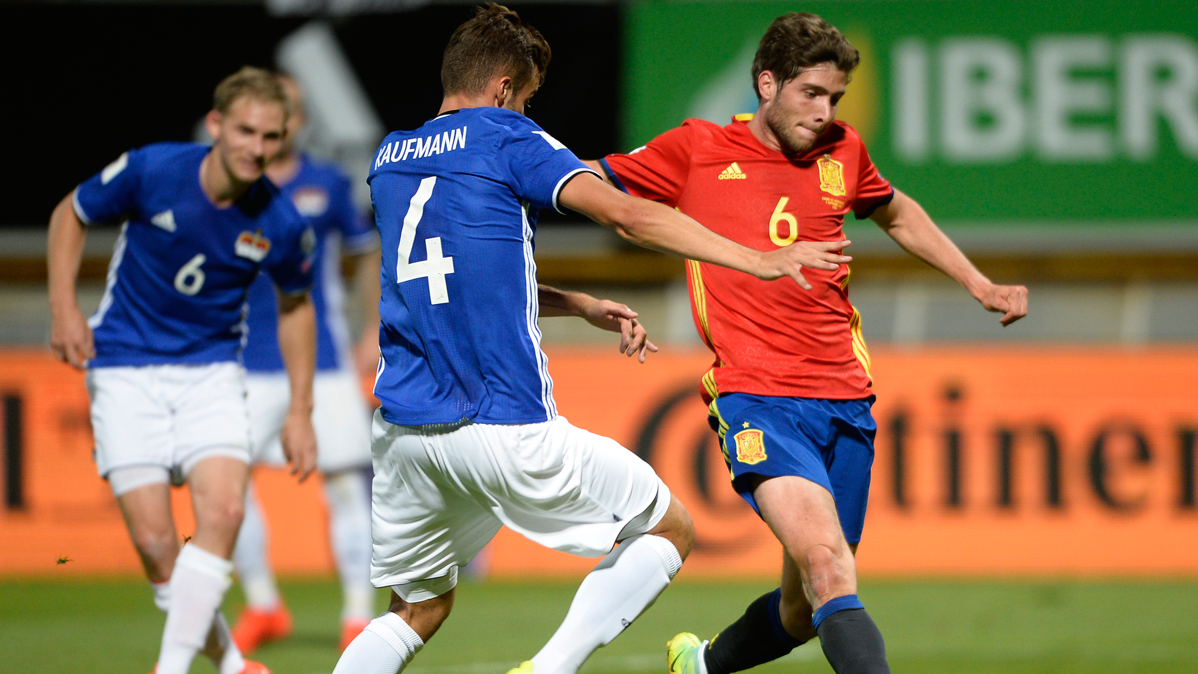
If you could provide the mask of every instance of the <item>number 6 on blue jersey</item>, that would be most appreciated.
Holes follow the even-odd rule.
[[[415,195],[411,199],[409,208],[404,218],[398,250],[397,266],[397,283],[427,277],[431,304],[443,304],[449,301],[446,282],[446,275],[454,272],[453,257],[442,257],[441,237],[432,237],[425,239],[426,261],[410,262],[411,253],[418,225],[423,216],[425,203],[430,199],[437,177],[431,176],[422,180]]]

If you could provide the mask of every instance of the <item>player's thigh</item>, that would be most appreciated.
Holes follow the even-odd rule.
[[[671,504],[670,491],[648,464],[613,440],[573,426],[560,416],[549,422],[512,427],[479,425],[470,427],[492,450],[488,458],[497,469],[488,488],[498,507],[496,514],[508,527],[543,546],[583,556],[600,556],[609,552],[617,541],[652,530],[663,519]]]
[[[466,565],[497,533],[501,525],[498,519],[469,492],[461,479],[445,471],[444,458],[447,450],[445,434],[427,434],[415,429],[390,424],[376,411],[372,434],[372,449],[375,473],[372,485],[372,526],[373,548],[371,578],[375,587],[393,587],[405,601],[419,602],[445,593],[455,586],[457,567]],[[471,451],[471,446],[465,442],[461,451]]]
[[[827,472],[825,453],[830,434],[825,415],[818,409],[810,409],[806,400],[735,393],[719,397],[710,407],[710,421],[720,435],[721,447],[732,478],[732,486],[764,519],[765,515],[756,500],[754,487],[764,478],[799,477],[822,488],[830,495],[833,487]]]
[[[174,458],[186,477],[200,460],[221,455],[248,464],[250,460],[250,435],[244,371],[240,364],[229,362],[194,366],[170,366],[164,370],[164,377],[168,378],[173,413],[172,441]]]
[[[254,462],[275,466],[285,465],[286,461],[279,438],[286,416],[290,401],[290,386],[286,373],[246,373],[246,401],[250,425],[251,452]]]
[[[318,445],[318,467],[324,474],[371,465],[370,414],[355,374],[349,371],[338,370],[317,373],[314,383],[314,398],[313,423]]]
[[[857,544],[861,540],[868,501],[874,455],[874,441],[876,434],[876,424],[870,411],[872,399],[844,401],[826,401],[832,410],[833,448],[829,455],[831,459],[828,468],[828,475],[836,501],[839,518],[847,541],[851,544]]]
[[[91,401],[90,411],[95,443],[95,459],[99,474],[106,478],[115,469],[140,466],[155,466],[168,469],[173,465],[170,450],[171,410],[161,392],[156,367],[113,367],[92,369],[87,372],[86,383]]]
[[[128,530],[136,546],[143,551],[156,545],[162,545],[164,541],[176,540],[174,520],[172,514],[169,483],[164,480],[144,484],[123,493],[116,498]]]
[[[781,543],[788,554],[799,562],[815,547],[824,547],[838,556],[850,553],[840,523],[835,501],[828,489],[805,478],[794,476],[781,476],[761,479],[752,490],[762,518]]]

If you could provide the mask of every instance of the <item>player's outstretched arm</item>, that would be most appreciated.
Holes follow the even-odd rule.
[[[645,361],[648,352],[658,352],[658,347],[648,340],[646,330],[637,320],[638,314],[625,305],[608,300],[600,300],[581,292],[564,291],[542,284],[538,284],[538,299],[541,316],[577,316],[585,319],[596,327],[621,334],[620,351],[630,357],[636,355],[641,363]]]
[[[314,404],[313,391],[316,343],[315,310],[308,293],[288,295],[279,292],[278,343],[288,376],[290,391],[290,404],[280,435],[281,444],[293,474],[302,482],[315,469],[317,453],[316,439],[311,417]]]
[[[870,217],[906,251],[956,280],[989,311],[1003,313],[1000,322],[1004,327],[1027,315],[1027,288],[1023,286],[999,285],[993,283],[978,270],[949,238],[934,223],[923,208],[913,199],[896,189],[894,197],[890,203],[878,208]]]
[[[86,233],[86,228],[75,213],[72,202],[73,191],[59,203],[51,215],[48,232],[47,249],[48,284],[51,315],[51,347],[58,358],[79,369],[85,368],[87,361],[95,356],[93,334],[78,306],[76,295],[76,282],[81,263]]]
[[[777,250],[766,252],[750,249],[714,233],[684,214],[667,206],[625,194],[591,173],[580,173],[568,182],[560,192],[559,203],[611,229],[627,240],[640,246],[738,270],[768,281],[788,275],[806,289],[812,289],[801,273],[802,267],[832,270],[852,259],[839,253],[850,242],[799,242]]]

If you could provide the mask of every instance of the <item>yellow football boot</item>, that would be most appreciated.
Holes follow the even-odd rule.
[[[706,674],[706,668],[703,659],[703,650],[708,641],[701,641],[695,634],[683,632],[678,634],[667,642],[667,662],[670,674]]]

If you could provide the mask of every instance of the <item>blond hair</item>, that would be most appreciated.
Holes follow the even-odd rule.
[[[278,75],[268,70],[249,66],[244,66],[235,73],[223,79],[214,90],[213,99],[213,109],[223,114],[227,114],[234,103],[241,98],[251,98],[258,101],[278,103],[282,107],[285,118],[291,115],[292,106]]]

